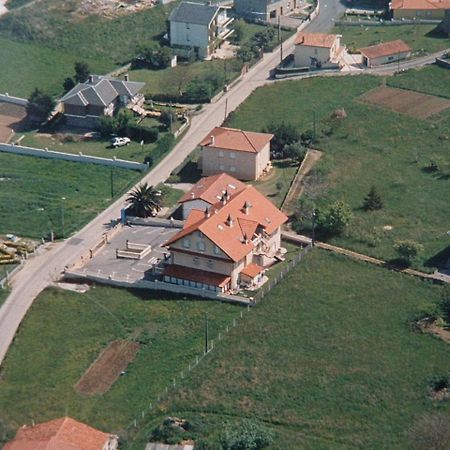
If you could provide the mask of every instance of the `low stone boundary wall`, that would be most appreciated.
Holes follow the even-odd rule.
[[[443,68],[450,69],[450,59],[438,58],[436,58],[436,61],[435,61],[438,66]]]
[[[152,250],[152,246],[150,245],[134,243],[127,241],[125,250],[116,249],[116,257],[118,258],[131,259],[140,260],[149,254]]]
[[[149,226],[156,226],[160,227],[162,226],[166,227],[179,228],[183,228],[184,221],[180,220],[159,218],[158,217],[148,218],[142,218],[130,216],[127,216],[127,222],[132,225]]]
[[[339,20],[335,21],[335,25],[344,26],[375,26],[373,27],[380,26],[397,26],[419,24],[417,25],[424,24],[438,24],[442,21],[438,20],[404,20],[398,21],[400,20],[375,21],[360,19],[354,21],[348,20],[350,21],[345,21]]]
[[[87,155],[83,155],[80,151],[79,155],[74,154],[59,152],[51,150],[33,148],[3,143],[4,144],[0,144],[0,151],[21,155],[63,160],[82,163],[89,163],[140,171],[145,171],[149,168],[148,164],[139,163],[132,161],[124,160],[114,157],[110,159],[109,158],[97,157]]]
[[[0,94],[0,102],[9,103],[17,105],[26,107],[28,104],[28,100],[22,98],[11,96],[10,95],[6,93],[7,94]]]

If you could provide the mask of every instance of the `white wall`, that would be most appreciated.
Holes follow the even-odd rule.
[[[397,53],[393,55],[380,57],[379,58],[369,59],[367,62],[367,66],[370,67],[378,66],[384,64],[395,62],[399,60],[402,60],[410,57],[411,53],[412,52],[400,52],[402,53]],[[363,61],[365,61],[365,58],[363,57]]]
[[[311,67],[311,57],[314,57],[324,65],[330,58],[330,49],[322,47],[316,47],[301,45],[295,45],[294,63],[296,67]]]
[[[209,44],[208,27],[203,25],[182,23],[178,22],[170,21],[170,45],[177,45],[195,47],[206,49]]]

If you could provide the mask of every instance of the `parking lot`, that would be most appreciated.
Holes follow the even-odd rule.
[[[105,245],[79,272],[83,272],[90,275],[105,277],[110,277],[132,283],[143,278],[148,278],[152,271],[152,267],[160,261],[164,259],[164,253],[168,251],[160,246],[180,229],[179,228],[156,226],[148,226],[132,225],[130,226],[125,226],[122,231],[113,238],[110,243]],[[139,260],[136,259],[116,258],[116,250],[125,250],[127,241],[133,244],[140,244],[151,245],[151,250],[146,256]]]

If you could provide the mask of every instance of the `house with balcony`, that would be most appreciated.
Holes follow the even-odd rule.
[[[234,0],[234,7],[237,15],[250,20],[268,21],[293,12],[301,2],[298,0]]]
[[[200,59],[209,59],[213,53],[233,32],[230,26],[234,19],[227,15],[228,8],[216,5],[186,1],[182,1],[172,12],[169,18],[170,27],[169,34],[171,47],[193,48]]]
[[[207,191],[221,193],[220,199],[211,204],[202,209],[191,209],[182,229],[164,244],[170,253],[164,272],[164,282],[219,292],[234,291],[244,286],[258,285],[266,268],[282,258],[283,252],[281,245],[281,225],[289,219],[263,195],[250,185],[242,185],[239,181],[231,178],[225,180],[220,177],[201,179],[192,189],[194,196],[198,196],[198,192],[206,192],[202,186],[208,186]],[[228,184],[237,188],[231,189]],[[224,181],[229,182],[224,186]]]
[[[201,166],[203,175],[208,176],[224,172],[240,180],[248,181],[253,180],[257,180],[262,174],[270,169],[270,143],[274,136],[272,134],[253,132],[224,127],[216,127],[200,142],[201,150]]]
[[[131,104],[142,105],[144,101],[144,96],[139,93],[146,83],[129,81],[127,76],[122,80],[106,76],[90,75],[87,81],[83,83],[79,83],[60,99],[60,109],[64,116],[68,125],[77,127],[88,128],[95,128],[99,123],[101,117],[106,116],[112,116],[119,108],[127,106]]]

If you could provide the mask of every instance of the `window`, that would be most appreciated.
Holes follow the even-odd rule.
[[[233,166],[230,166],[230,170],[231,172],[235,172],[236,170],[237,169]]]
[[[185,237],[183,240],[183,247],[186,248],[190,248],[191,246],[190,238],[189,237]]]
[[[221,171],[225,170],[225,167],[222,163],[221,165],[220,163],[219,168]]]
[[[193,262],[195,266],[199,266],[200,264],[200,259],[198,257],[194,257],[193,260]]]
[[[318,50],[316,47],[314,50],[314,54],[317,55],[318,55]]]
[[[186,42],[190,42],[190,38],[189,34],[186,34]]]
[[[219,151],[219,157],[223,157],[224,156],[224,152],[223,151]]]
[[[236,156],[235,152],[230,152],[229,156],[230,156],[231,159],[235,159],[236,157]]]
[[[197,250],[201,251],[205,251],[205,242],[203,241],[197,241],[196,248],[197,246]]]
[[[207,267],[212,268],[213,268],[214,264],[212,260],[208,259],[207,263]]]
[[[214,249],[213,250],[214,254],[219,255],[221,254],[221,251],[218,246],[214,245]]]
[[[390,61],[394,59],[394,57],[393,56],[389,56],[388,59]]]

